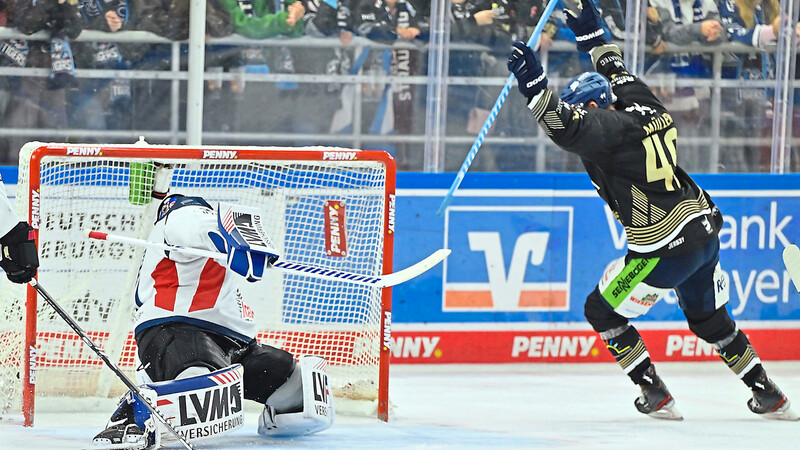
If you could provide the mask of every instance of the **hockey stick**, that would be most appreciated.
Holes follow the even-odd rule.
[[[58,314],[74,331],[88,347],[98,355],[102,360],[117,376],[145,405],[148,409],[186,449],[193,450],[194,446],[178,433],[175,429],[140,390],[108,357],[94,342],[69,314],[46,292],[36,279],[32,279],[29,283],[39,294]],[[157,428],[154,432],[158,433]]]
[[[452,201],[455,192],[458,188],[463,180],[470,166],[477,154],[483,142],[506,99],[510,90],[515,77],[512,73],[508,78],[493,107],[461,166],[448,192],[442,202],[436,214],[441,216]],[[544,11],[531,36],[527,43],[530,48],[537,42],[546,23],[556,6],[557,0],[550,0]]]
[[[451,249],[440,249],[421,261],[403,270],[389,274],[377,276],[368,276],[304,264],[282,261],[276,262],[270,267],[287,272],[312,277],[383,288],[393,286],[409,280],[425,272],[439,263],[451,253]],[[208,250],[175,246],[96,231],[87,230],[84,235],[90,239],[102,240],[121,243],[166,251],[177,252],[215,259],[227,260],[227,254]]]
[[[783,260],[792,281],[797,291],[800,292],[800,249],[796,244],[791,244],[785,248],[782,254]]]

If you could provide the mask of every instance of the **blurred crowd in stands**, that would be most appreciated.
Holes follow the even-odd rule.
[[[352,84],[296,80],[257,84],[224,77],[214,80],[213,73],[357,74],[425,75],[427,62],[426,47],[430,33],[430,0],[207,0],[206,34],[209,39],[237,35],[252,39],[247,45],[219,44],[212,40],[206,47],[205,131],[314,135],[347,132],[352,126]],[[49,76],[0,76],[0,128],[82,129],[87,130],[165,130],[170,120],[170,81],[162,79],[75,77],[75,69],[170,70],[171,45],[113,41],[112,33],[131,30],[147,31],[177,42],[189,37],[189,0],[0,0],[0,25],[29,35],[43,31],[49,40],[11,39],[0,42],[0,66],[49,68]],[[722,69],[722,78],[755,80],[774,78],[774,46],[781,27],[791,27],[798,34],[797,18],[781,18],[779,0],[649,0],[647,4],[645,73],[639,75],[654,84],[678,124],[680,136],[708,136],[710,89],[703,87],[675,87],[677,78],[708,79],[712,77],[711,52],[679,53],[668,50],[668,44],[713,46],[732,41],[753,48],[753,53],[726,53]],[[508,77],[505,63],[512,41],[528,39],[546,5],[546,0],[450,0],[450,43],[475,44],[457,47],[449,53],[449,75],[461,77]],[[425,95],[424,85],[359,84],[366,103],[362,127],[365,134],[424,135]],[[771,91],[764,88],[727,88],[722,92],[722,137],[767,137],[771,131]],[[476,136],[499,92],[498,86],[459,85],[448,88],[448,135]],[[548,51],[547,68],[550,79],[569,78],[591,68],[589,58],[574,51],[549,51],[554,41],[576,40],[565,24],[563,9],[569,0],[560,0],[542,33],[538,51]],[[769,149],[757,144],[727,147],[717,163],[721,171],[764,171],[769,163]],[[524,145],[499,145],[477,159],[477,170],[526,170],[532,155]],[[519,101],[505,107],[492,132],[494,136],[521,137],[536,134]],[[625,40],[627,0],[596,0],[612,39]],[[422,150],[419,142],[383,144],[395,153],[401,170],[421,170]],[[0,163],[16,163],[17,151],[32,136],[0,135]],[[683,164],[690,170],[708,170],[707,153],[699,143],[683,151]],[[298,47],[281,45],[282,39],[302,36],[340,41],[340,45]],[[577,162],[557,151],[557,160],[547,162],[549,170],[580,170]],[[457,169],[469,145],[448,149],[446,170]],[[84,29],[109,32],[109,42],[75,41]],[[319,144],[313,139],[287,139],[284,145]],[[381,45],[353,47],[354,35]],[[182,46],[181,67],[186,68],[186,46]],[[63,140],[92,141],[69,134]],[[226,142],[266,145],[255,138],[250,142]],[[270,45],[258,45],[261,39],[270,39]]]

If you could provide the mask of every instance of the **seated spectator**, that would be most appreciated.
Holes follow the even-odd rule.
[[[81,31],[82,23],[77,7],[64,0],[7,0],[7,24],[26,34],[33,34],[44,30],[50,37],[48,41],[14,41],[2,52],[7,56],[13,53],[14,65],[27,67],[50,68],[50,76],[45,79],[33,77],[15,77],[10,79],[12,96],[9,100],[5,125],[12,128],[67,128],[67,112],[65,88],[74,85],[74,59],[69,40],[77,37]],[[5,158],[12,163],[16,163],[19,151],[24,143],[32,140],[32,136],[16,136],[7,138],[9,155]],[[66,140],[66,135],[60,139],[56,137],[52,140]]]
[[[727,0],[719,5],[722,24],[729,39],[760,50],[775,44],[781,25],[780,5],[777,0]],[[723,132],[726,137],[761,137],[766,138],[771,135],[771,124],[772,106],[770,100],[770,92],[763,88],[740,88],[731,93],[723,93]],[[768,52],[761,51],[748,54],[736,53],[736,61],[723,67],[723,77],[752,80],[761,80],[774,78],[774,57]],[[732,151],[720,152],[724,171],[769,171],[770,145],[766,143],[762,145],[747,145],[734,147]]]
[[[293,37],[301,36],[304,31],[304,23],[303,18],[306,12],[302,1],[293,0],[280,3],[285,7],[280,11],[276,11],[272,0],[256,0],[248,1],[228,0],[221,0],[222,4],[230,15],[233,25],[234,32],[243,36],[255,39],[264,39],[282,35]]]
[[[271,0],[252,0],[248,1],[230,0],[220,0],[231,17],[234,32],[246,37],[256,39],[265,39],[279,36],[298,37],[303,35],[305,26],[304,18],[306,11],[302,0],[280,1],[281,10],[276,10],[275,2]],[[288,47],[273,48],[268,49],[258,46],[240,48],[240,61],[243,71],[247,73],[295,73],[294,58]],[[260,102],[273,102],[275,94],[271,87],[260,84],[261,92],[253,92]],[[245,87],[242,83],[235,83],[230,86],[240,96],[242,101],[254,100],[253,95],[248,99],[243,95]],[[297,88],[297,83],[277,83],[275,87],[293,90]],[[244,124],[236,124],[249,129],[250,121],[246,119]]]
[[[28,66],[43,67],[40,62],[48,63],[51,69],[50,88],[59,89],[67,86],[73,83],[74,69],[74,59],[69,40],[75,38],[80,34],[82,27],[80,16],[76,6],[65,0],[44,0],[40,1],[18,0],[9,0],[9,24],[26,34],[31,34],[41,31],[47,31],[51,37],[49,44],[35,43],[36,48],[29,54],[34,60],[28,62]],[[36,53],[42,53],[48,55],[44,59],[40,58]],[[40,47],[45,44],[49,49]]]
[[[512,42],[508,21],[494,19],[511,13],[505,9],[511,6],[504,2],[502,11],[497,3],[492,3],[480,0],[452,0],[450,15],[450,43],[470,43],[489,47],[489,51],[474,49],[451,50],[449,57],[449,76],[473,77],[502,76],[506,74],[505,57]],[[476,135],[482,128],[499,91],[495,88],[459,85],[448,88],[448,125],[459,127],[453,133]],[[491,146],[486,146],[476,163],[479,170],[496,170],[496,155]],[[464,156],[451,151],[453,158],[445,163],[448,170],[458,162],[455,158]],[[504,125],[503,121],[498,120],[496,125]],[[499,133],[500,129],[496,128],[492,132]]]
[[[496,14],[505,14],[505,9],[501,10],[486,2],[475,0],[453,0],[451,7],[451,22],[450,39],[454,42],[470,42],[487,46],[507,53],[508,46],[512,43],[510,32],[504,27],[504,23],[494,18]],[[495,2],[494,6],[499,5]]]
[[[416,9],[411,3],[405,0],[359,0],[355,17],[357,34],[377,42],[391,43],[399,39],[411,41],[419,37],[424,40],[424,36],[420,37],[421,31],[419,25],[420,18],[417,14]]]
[[[135,0],[133,7],[135,20],[132,28],[137,30],[148,31],[171,40],[186,40],[189,36],[189,0]],[[230,35],[233,30],[231,22],[231,16],[219,0],[206,0],[206,35],[210,37],[222,37]]]
[[[607,29],[613,39],[622,41],[626,40],[626,22],[627,0],[597,0],[597,5],[604,21]],[[652,5],[652,0],[648,1],[645,29],[645,42],[650,48],[650,53],[657,55],[663,53],[666,48],[662,34],[661,23],[658,12]]]
[[[142,31],[147,31],[171,40],[186,40],[189,36],[189,10],[190,0],[133,0],[128,24],[126,28]],[[132,80],[132,96],[134,115],[133,129],[158,130],[169,129],[171,113],[170,108],[164,108],[164,99],[171,95],[171,84],[169,80],[152,79]],[[119,44],[122,54],[133,64],[132,68],[144,70],[169,70],[172,60],[171,46],[167,44]],[[234,33],[230,14],[222,6],[219,0],[206,0],[206,37],[223,37]],[[213,64],[217,55],[212,50],[207,50],[207,64]],[[187,50],[186,46],[181,46],[182,57]],[[186,59],[182,58],[181,62],[185,65]]]
[[[657,9],[662,26],[661,30],[665,41],[677,45],[699,44],[706,46],[717,45],[727,40],[727,36],[724,32],[716,3],[712,0],[650,0],[651,5]],[[706,87],[678,87],[670,91],[663,89],[661,93],[665,103],[677,125],[681,137],[706,135],[710,129],[710,89]],[[665,72],[675,78],[709,79],[712,75],[711,53],[681,53],[666,55],[662,61],[669,67]],[[682,148],[688,149],[682,153],[682,166],[689,172],[712,170],[706,145],[689,144],[683,139]]]
[[[321,37],[338,36],[340,40],[344,45],[348,45],[352,41],[353,35],[353,23],[349,1],[323,0],[303,0],[306,12],[303,19],[305,26],[305,34],[314,37]]]
[[[117,130],[131,127],[131,82],[130,78],[102,79],[87,78],[78,81],[79,88],[73,91],[69,97],[71,108],[76,113],[69,116],[70,128],[107,129]],[[127,0],[106,1],[98,0],[79,0],[78,7],[84,22],[84,28],[113,33],[126,29],[129,21],[129,8]],[[123,53],[122,46],[112,42],[79,42],[74,45],[76,56],[76,66],[85,68],[119,70],[124,70],[130,66],[130,62]]]

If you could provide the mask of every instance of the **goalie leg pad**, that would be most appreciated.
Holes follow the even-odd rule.
[[[284,391],[278,389],[276,398],[270,397],[259,420],[258,433],[264,437],[279,436],[294,436],[311,434],[325,430],[332,425],[335,414],[332,395],[329,388],[327,374],[327,361],[323,358],[316,356],[305,356],[300,359],[296,372],[300,372],[302,403],[303,407],[302,411],[281,413],[270,405],[274,403],[285,403],[286,399],[283,394],[294,389],[289,387]],[[292,376],[286,383],[297,383],[296,377]]]
[[[182,437],[190,441],[204,440],[217,437],[244,426],[243,394],[244,390],[243,366],[238,363],[229,367],[209,373],[176,380],[153,383],[146,386],[156,393],[155,403],[162,414]],[[164,434],[165,440],[169,435]],[[165,434],[167,430],[160,430]]]
[[[252,400],[261,404],[265,404],[271,395],[278,389],[285,384],[292,374],[297,364],[293,356],[285,350],[253,341],[243,349],[234,352],[231,359],[233,363],[239,363],[243,365],[245,382],[244,399]]]
[[[304,407],[303,400],[303,387],[301,370],[298,365],[294,365],[290,376],[283,384],[270,395],[266,402],[273,410],[281,413],[302,412]]]

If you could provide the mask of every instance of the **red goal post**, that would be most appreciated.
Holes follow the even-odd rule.
[[[284,148],[262,147],[51,144],[29,143],[21,151],[15,210],[35,228],[40,255],[39,281],[122,370],[133,375],[135,344],[131,330],[136,274],[143,250],[122,244],[84,240],[82,231],[88,228],[144,239],[152,226],[158,201],[149,201],[150,192],[168,186],[171,192],[204,196],[213,206],[217,201],[236,202],[262,208],[271,219],[265,227],[286,260],[371,276],[392,273],[395,194],[395,162],[386,152],[323,147]],[[328,358],[331,388],[338,401],[359,401],[361,411],[374,411],[381,420],[388,420],[388,388],[391,316],[391,290],[306,277],[277,271],[268,271],[261,283],[242,283],[241,289],[259,324],[258,340],[288,350],[296,356],[313,353]],[[36,294],[32,287],[11,284],[3,276],[0,296],[0,420],[20,421],[31,426],[37,399],[50,396],[83,397],[112,397],[122,393],[124,386]]]

